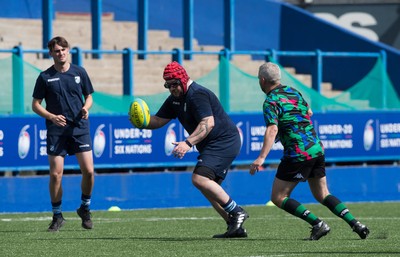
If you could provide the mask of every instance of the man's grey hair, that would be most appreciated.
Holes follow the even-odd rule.
[[[281,75],[281,71],[278,65],[275,64],[271,62],[269,62],[262,64],[259,68],[259,76],[263,77],[266,81],[272,84],[275,84],[280,83]]]

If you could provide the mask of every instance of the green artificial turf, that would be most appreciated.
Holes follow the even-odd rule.
[[[46,232],[51,219],[51,213],[0,214],[0,255],[5,256],[139,256],[143,257],[148,256],[200,256],[204,257],[213,256],[272,256],[276,257],[287,256],[327,256],[331,257],[358,256],[366,257],[373,256],[400,256],[400,201],[390,203],[346,203],[353,215],[370,228],[370,236],[365,240],[361,240],[344,221],[334,215],[325,206],[313,204],[306,204],[307,208],[329,224],[332,232],[318,241],[307,241],[310,231],[309,225],[304,221],[290,215],[274,206],[244,206],[251,216],[244,224],[249,236],[243,239],[212,239],[212,235],[225,232],[227,226],[212,208],[195,208],[118,211],[93,211],[94,229],[87,231],[80,227],[80,218],[74,212],[65,212],[66,223],[59,232],[54,233]]]

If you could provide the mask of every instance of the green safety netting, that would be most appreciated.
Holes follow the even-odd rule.
[[[400,100],[386,72],[382,72],[383,64],[379,58],[375,65],[368,74],[352,87],[336,96],[331,98],[325,97],[313,89],[306,86],[282,67],[282,84],[290,85],[298,89],[310,104],[314,111],[320,111],[341,110],[346,111],[396,109],[400,109]],[[257,77],[244,72],[224,58],[221,58],[219,65],[203,77],[194,79],[200,84],[209,88],[219,96],[220,92],[220,82],[229,79],[230,105],[230,112],[260,112],[265,96],[259,87]],[[23,86],[24,99],[23,114],[32,114],[31,105],[33,88],[37,77],[40,72],[38,68],[22,60],[18,56],[12,55],[11,57],[0,59],[0,81],[1,85],[0,96],[0,114],[15,114],[14,99],[21,97],[17,91],[13,92],[13,82],[20,80],[15,71],[17,67],[23,67]],[[113,95],[95,91],[93,95],[94,103],[90,113],[99,114],[126,114],[134,96]],[[136,96],[146,101],[152,113],[157,111],[169,93],[167,91],[159,94],[145,95]]]
[[[344,102],[351,101],[354,107],[358,109],[363,109],[364,106],[366,110],[367,109],[400,109],[400,103],[399,98],[389,77],[387,73],[384,69],[381,58],[379,58],[374,66],[368,74],[357,83],[350,88],[334,98],[337,102]]]
[[[0,114],[14,114],[13,100],[16,98],[21,97],[21,93],[23,93],[23,97],[24,104],[23,109],[23,113],[33,113],[31,109],[32,94],[36,79],[41,70],[26,62],[25,62],[16,55],[13,55],[7,58],[0,59],[0,86]],[[13,82],[18,83],[20,78],[17,76],[17,72],[15,70],[19,67],[23,67],[23,92],[13,91]]]

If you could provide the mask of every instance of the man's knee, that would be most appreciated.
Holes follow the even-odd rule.
[[[271,195],[271,199],[272,203],[275,203],[273,204],[279,207],[281,207],[282,204],[284,199],[289,196],[285,196],[278,194],[276,194],[272,193]]]
[[[219,184],[221,184],[223,180],[223,179],[217,176],[213,170],[207,167],[203,166],[197,166],[193,172],[194,174],[192,177],[192,182],[197,188],[202,187],[202,183],[211,180]]]

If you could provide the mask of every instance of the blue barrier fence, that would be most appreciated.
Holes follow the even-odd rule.
[[[209,203],[191,183],[191,172],[155,172],[151,173],[111,174],[96,174],[94,190],[92,196],[92,210],[106,210],[112,206],[117,206],[124,210],[133,209],[156,208],[191,207],[210,207]],[[399,185],[400,179],[399,167],[393,166],[372,166],[370,167],[336,167],[327,169],[328,185],[331,192],[345,202],[400,201]],[[34,176],[30,177],[0,177],[0,213],[17,212],[51,212],[50,198],[48,192],[49,176]],[[242,205],[265,205],[270,199],[271,186],[275,175],[275,170],[270,169],[259,172],[254,176],[250,176],[246,170],[229,172],[226,179],[222,185],[232,198]],[[73,211],[80,205],[80,175],[70,175],[63,178],[63,211]],[[291,196],[303,203],[317,203],[312,196],[307,183],[300,183]]]
[[[172,157],[173,142],[184,140],[187,136],[185,130],[176,119],[158,130],[143,130],[132,127],[126,116],[106,116],[92,115],[90,119],[95,168],[121,168],[128,169],[178,167],[194,166],[197,161],[198,152],[195,148],[191,149],[182,160]],[[352,162],[363,163],[383,161],[397,163],[400,159],[400,111],[372,112],[342,112],[316,113],[311,117],[316,129],[325,148],[326,159],[329,163]],[[0,171],[48,170],[48,161],[46,151],[47,132],[43,118],[36,116],[1,116],[0,131]],[[232,113],[231,116],[237,127],[241,138],[242,146],[239,154],[235,160],[234,165],[248,165],[257,158],[262,147],[266,127],[261,113],[246,114],[236,114]],[[266,165],[270,164],[279,163],[282,154],[283,146],[278,142],[273,147],[265,161]],[[65,169],[80,169],[75,157],[66,157],[65,162]]]
[[[116,55],[122,55],[123,70],[122,74],[123,80],[123,95],[134,95],[134,75],[133,71],[134,61],[134,55],[171,55],[171,60],[182,63],[185,55],[212,55],[223,56],[228,60],[235,55],[241,55],[262,56],[267,60],[271,58],[279,61],[279,57],[311,57],[314,61],[314,68],[312,74],[312,87],[319,92],[322,90],[323,58],[346,58],[350,57],[363,58],[381,58],[382,62],[382,77],[386,72],[387,60],[385,51],[377,52],[326,52],[318,50],[312,51],[279,51],[274,49],[262,51],[232,51],[228,49],[223,49],[220,51],[191,51],[179,49],[173,49],[169,51],[155,51],[133,50],[130,47],[123,50],[88,50],[77,47],[71,49],[72,63],[83,66],[83,54],[101,55],[105,54]],[[23,114],[23,91],[24,85],[22,61],[18,66],[13,67],[13,74],[18,78],[13,80],[13,86],[14,92],[19,92],[14,99],[14,114]],[[220,78],[226,78],[220,82],[220,100],[225,109],[229,112],[230,108],[229,89],[230,84],[229,77],[221,73]],[[23,59],[25,54],[45,54],[49,51],[45,49],[25,49],[21,46],[17,46],[12,49],[0,49],[0,53],[11,53],[16,55]],[[386,86],[385,79],[381,86],[386,93]],[[386,94],[382,94],[383,99],[383,103],[386,103]],[[228,66],[223,69],[219,72],[228,71]],[[385,104],[382,109],[386,108]]]

